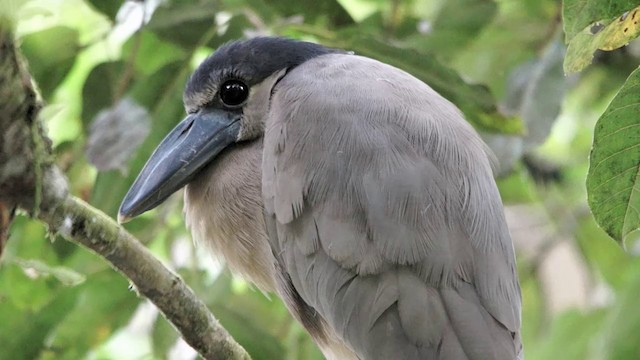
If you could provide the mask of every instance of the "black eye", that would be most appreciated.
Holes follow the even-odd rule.
[[[228,106],[236,106],[241,104],[247,99],[249,91],[247,85],[237,80],[230,80],[223,83],[221,87],[219,92],[221,101]]]

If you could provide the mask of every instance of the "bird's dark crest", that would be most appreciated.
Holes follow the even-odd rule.
[[[241,79],[251,86],[260,82],[281,69],[291,69],[310,59],[323,55],[335,53],[347,53],[342,50],[329,48],[318,44],[279,37],[257,37],[250,39],[230,42],[221,46],[199,66],[187,83],[186,93],[196,92],[207,86],[213,73],[226,74],[230,77],[236,77]]]

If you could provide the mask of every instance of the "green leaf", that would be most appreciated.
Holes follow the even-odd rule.
[[[22,312],[15,306],[0,299],[0,319],[2,319],[2,326],[0,326],[0,339],[2,339],[2,351],[0,351],[0,360],[27,359],[36,359],[46,347],[47,339],[51,333],[66,316],[76,303],[78,287],[71,287],[64,290],[51,298],[50,302],[36,312],[26,311]]]
[[[636,273],[635,278],[619,295],[619,299],[609,313],[605,322],[602,326],[601,339],[595,343],[599,345],[595,352],[594,359],[612,360],[625,359],[635,359],[640,352],[640,344],[634,336],[630,336],[630,334],[637,334],[640,330],[640,313],[637,309],[637,301],[640,290],[640,273]]]
[[[98,11],[104,14],[109,18],[113,20],[116,16],[120,8],[123,1],[119,0],[86,0],[89,4]]]
[[[329,26],[333,28],[346,26],[354,23],[353,19],[337,0],[296,1],[284,0],[271,0],[267,3],[285,17],[303,15],[305,23]],[[255,0],[252,2],[259,2],[259,0]]]
[[[508,176],[500,177],[496,179],[497,183],[502,199],[505,204],[511,204],[530,203],[537,200],[535,189],[535,183],[527,171],[522,166],[518,166],[511,171]],[[499,164],[503,165],[502,160]]]
[[[640,110],[640,93],[637,89],[640,85],[640,70],[636,70],[630,76],[598,121],[595,128],[593,147],[591,152],[589,173],[587,179],[587,186],[589,205],[598,224],[612,237],[617,241],[622,243],[627,235],[640,227],[640,127],[638,123],[638,114]]]
[[[278,300],[269,300],[260,292],[248,289],[242,292],[231,291],[231,278],[228,272],[218,277],[213,286],[218,289],[207,303],[222,324],[230,333],[251,355],[254,360],[282,358],[285,351],[282,344],[278,339],[277,335],[292,319],[289,314],[281,312],[283,304]]]
[[[139,302],[136,294],[128,289],[129,282],[110,268],[87,277],[87,281],[80,286],[73,288],[79,290],[75,307],[69,312],[64,320],[58,326],[51,339],[51,347],[57,351],[55,358],[61,360],[71,360],[83,358],[90,349],[103,342],[129,321]]]
[[[571,310],[559,315],[553,322],[548,330],[546,330],[544,335],[545,341],[536,342],[536,346],[526,347],[527,355],[527,359],[552,359],[575,360],[593,359],[588,356],[591,345],[600,330],[607,313],[602,310],[593,311],[586,313],[576,310]]]
[[[564,65],[564,69],[566,73],[578,72],[588,66],[592,61],[594,52],[598,50],[611,51],[626,45],[640,34],[640,26],[637,25],[640,20],[640,6],[626,13],[608,23],[594,35],[589,27],[579,33],[570,41]]]
[[[153,32],[161,38],[187,49],[192,49],[198,46],[207,45],[202,41],[204,34],[212,34],[207,36],[209,40],[217,29],[216,18],[216,14],[220,11],[219,6],[216,1],[208,0],[197,2],[182,0],[167,2],[162,3],[154,13],[146,29]]]
[[[634,262],[632,256],[625,251],[615,243],[609,240],[608,236],[596,223],[592,217],[585,216],[579,221],[578,226],[575,231],[576,240],[585,259],[599,276],[611,287],[616,290],[621,289],[628,285],[629,279],[625,275],[632,266],[640,267],[640,263]]]
[[[116,61],[99,64],[93,69],[85,81],[82,92],[82,121],[84,129],[88,129],[95,116],[102,110],[109,108],[115,103],[117,90],[121,75],[124,71],[126,64],[122,61]]]
[[[122,50],[123,58],[128,60],[134,55],[135,70],[134,74],[142,74],[146,76],[150,76],[164,66],[169,63],[184,59],[186,55],[185,50],[177,45],[167,41],[164,41],[155,34],[145,28],[134,35],[124,44]]]
[[[80,47],[78,43],[79,39],[79,35],[77,31],[68,27],[60,26],[56,26],[51,28],[27,35],[22,40],[22,50],[24,54],[29,61],[29,68],[31,73],[35,79],[45,99],[50,99],[53,92],[64,79],[74,64]]]
[[[563,26],[567,43],[571,40],[588,26],[598,21],[607,21],[639,5],[640,1],[636,0],[614,0],[610,1],[596,0],[563,0]]]

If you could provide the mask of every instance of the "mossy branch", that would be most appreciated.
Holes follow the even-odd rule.
[[[245,350],[234,340],[184,282],[158,260],[135,238],[105,214],[69,194],[67,181],[61,172],[52,162],[50,141],[45,136],[38,116],[40,105],[29,74],[15,44],[9,23],[0,19],[0,208],[12,209],[17,206],[24,209],[34,217],[44,222],[53,230],[59,232],[67,239],[88,248],[108,260],[113,267],[131,280],[139,294],[152,301],[181,334],[188,343],[206,359],[251,359]],[[0,228],[0,234],[6,229]]]

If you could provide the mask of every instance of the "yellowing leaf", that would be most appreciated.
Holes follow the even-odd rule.
[[[626,45],[632,40],[640,35],[640,6],[622,14],[617,18],[609,22],[599,31],[594,34],[591,25],[584,29],[574,37],[570,41],[564,63],[564,69],[565,73],[571,73],[580,71],[590,64],[593,58],[593,54],[597,50],[611,51]]]
[[[601,31],[597,35],[600,40],[599,49],[608,51],[614,50],[627,44],[639,35],[640,31],[640,26],[638,26],[638,22],[640,19],[640,6],[628,12],[626,12],[621,16],[608,25]]]

